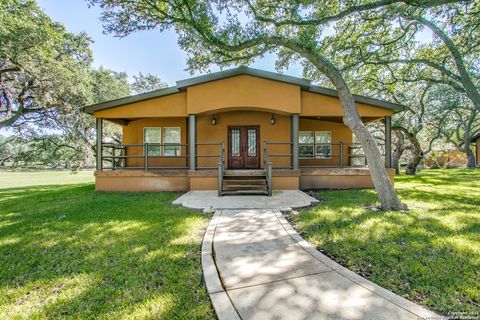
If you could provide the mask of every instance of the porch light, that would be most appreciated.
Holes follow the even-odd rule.
[[[275,125],[276,121],[276,119],[274,114],[272,114],[270,121],[271,126],[272,125]]]
[[[212,117],[212,122],[211,120],[212,125],[216,125],[217,121],[216,117],[214,114]]]

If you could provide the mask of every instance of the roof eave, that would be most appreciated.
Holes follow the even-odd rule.
[[[100,103],[94,104],[87,106],[81,108],[82,111],[86,113],[92,114],[97,111],[103,110],[120,106],[136,102],[147,100],[180,92],[179,88],[175,87],[170,87],[164,88],[149,92],[121,98]]]
[[[398,104],[385,101],[377,99],[353,94],[354,98],[356,102],[362,103],[382,108],[393,110],[396,114],[396,112],[400,112],[405,110],[405,106]],[[307,91],[317,93],[324,95],[335,97],[339,97],[337,91],[332,89],[316,86],[311,86]]]
[[[303,88],[307,88],[311,86],[311,81],[306,79],[291,76],[257,69],[244,66],[241,66],[236,68],[199,76],[191,78],[178,81],[176,87],[180,89],[209,82],[227,78],[242,75],[248,75],[266,79],[290,84],[297,85]]]

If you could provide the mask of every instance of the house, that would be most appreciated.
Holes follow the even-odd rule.
[[[107,191],[159,191],[218,190],[220,194],[236,193],[240,191],[255,193],[271,193],[273,189],[369,188],[373,186],[368,167],[359,144],[354,142],[351,130],[343,124],[342,117],[343,113],[336,90],[315,86],[308,80],[246,67],[237,68],[178,81],[176,86],[84,107],[83,111],[93,115],[97,121],[97,151],[96,190]],[[381,121],[385,123],[385,145],[381,146],[385,153],[385,166],[391,168],[391,115],[404,109],[401,105],[361,96],[355,96],[358,110],[364,122]],[[119,145],[102,142],[103,120],[120,125],[123,129],[123,143]],[[393,184],[394,170],[390,168],[389,175]]]

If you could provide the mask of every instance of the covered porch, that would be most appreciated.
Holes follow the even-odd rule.
[[[220,195],[225,188],[225,176],[238,173],[245,175],[249,171],[264,177],[266,193],[271,195],[272,190],[363,188],[373,187],[367,163],[360,145],[352,141],[351,131],[343,125],[339,117],[302,117],[297,114],[274,113],[267,111],[257,111],[235,110],[235,111],[195,114],[184,117],[172,118],[166,124],[164,119],[160,119],[156,122],[152,119],[120,119],[97,118],[97,156],[96,189],[104,191],[166,191],[217,190]],[[179,138],[166,140],[163,136],[158,143],[145,140],[145,128],[152,128],[152,124],[167,128],[178,128]],[[104,120],[123,125],[123,144],[105,143],[102,138]],[[384,123],[385,144],[379,146],[385,154],[385,166],[391,168],[391,117],[387,116],[379,120]],[[236,141],[238,133],[231,128],[255,127],[259,130],[250,130],[250,137]],[[240,154],[244,161],[254,165],[245,168],[232,165],[232,159]],[[393,170],[389,170],[390,176],[393,184]],[[132,132],[133,128],[137,133],[135,138]]]

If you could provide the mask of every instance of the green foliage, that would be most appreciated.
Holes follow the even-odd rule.
[[[478,280],[478,271],[480,267],[480,216],[478,210],[480,206],[480,171],[473,169],[451,169],[449,170],[424,170],[417,176],[403,176],[395,179],[397,192],[402,199],[411,209],[407,212],[380,212],[372,209],[371,204],[376,202],[374,193],[368,190],[323,191],[316,194],[325,202],[321,205],[308,209],[293,217],[297,227],[307,240],[315,244],[319,250],[332,257],[336,261],[382,286],[410,300],[446,315],[450,312],[477,312],[480,299],[480,284]]]
[[[202,278],[200,247],[203,233],[210,217],[171,205],[171,201],[178,195],[171,193],[95,193],[92,183],[60,186],[27,187],[0,190],[0,283],[0,318],[120,319],[214,319],[214,314]],[[0,173],[2,185],[17,181],[16,175],[30,175],[31,184],[35,184],[37,173]],[[53,182],[60,173],[50,172]]]
[[[134,75],[134,81],[131,85],[132,93],[138,94],[148,92],[167,87],[167,84],[164,82],[157,76],[149,73],[145,75],[139,72],[138,76]]]
[[[88,77],[87,68],[91,62],[91,53],[89,47],[91,41],[84,33],[74,34],[67,32],[63,26],[53,21],[39,9],[35,1],[5,0],[0,3],[0,80],[0,126],[20,126],[27,122],[40,122],[44,125],[51,122],[52,118],[57,114],[68,112],[70,107],[77,101],[82,100],[87,89],[86,85]]]

